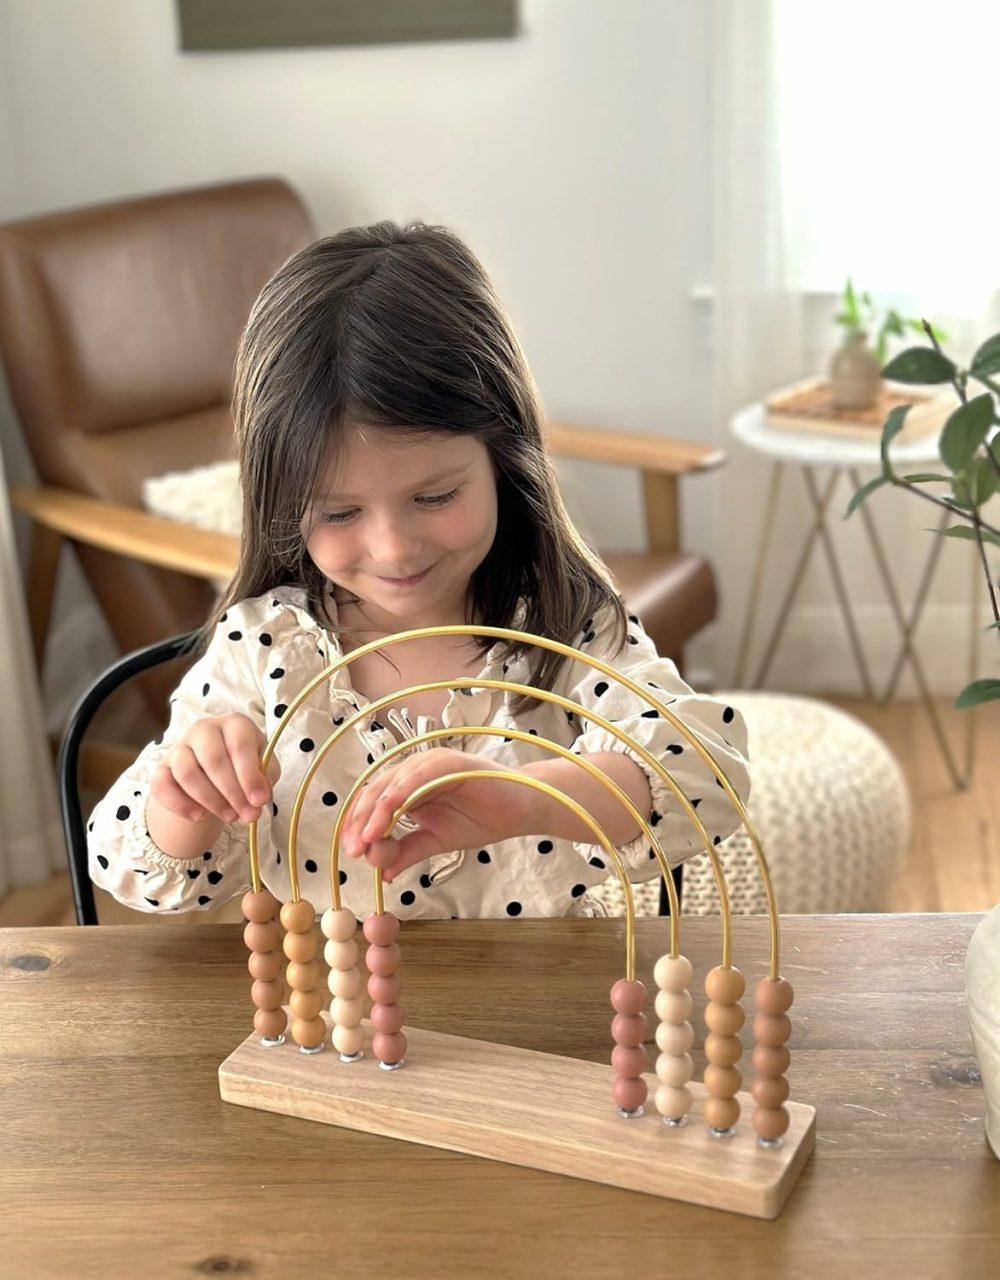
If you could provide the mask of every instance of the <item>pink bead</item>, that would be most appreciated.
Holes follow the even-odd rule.
[[[645,1049],[641,1046],[627,1046],[619,1044],[613,1050],[611,1057],[611,1063],[617,1075],[624,1077],[637,1077],[643,1074],[647,1067],[647,1058]]]
[[[402,982],[398,973],[390,976],[371,975],[367,983],[367,991],[369,996],[374,1003],[389,1005],[397,1003],[402,990]]]
[[[646,1001],[646,987],[639,981],[629,982],[621,978],[612,987],[610,997],[612,1007],[619,1013],[630,1015],[641,1013],[645,1007]]]
[[[793,1003],[794,993],[791,984],[786,980],[781,978],[774,980],[765,977],[757,985],[755,991],[755,1003],[758,1010],[764,1013],[776,1015],[786,1013]]]
[[[790,1117],[786,1109],[782,1108],[777,1110],[767,1110],[755,1109],[752,1116],[752,1125],[758,1136],[766,1140],[774,1141],[783,1136],[789,1127]]]
[[[393,943],[385,946],[370,946],[365,954],[366,966],[371,974],[381,976],[391,976],[398,972],[401,965],[401,950],[398,944]]]
[[[365,921],[363,927],[364,936],[369,943],[380,946],[386,946],[397,941],[400,930],[400,922],[395,916],[389,913],[370,915]]]
[[[397,1004],[374,1004],[371,1009],[370,1020],[374,1031],[391,1035],[400,1031],[404,1023],[404,1008]]]
[[[242,909],[245,919],[250,922],[261,923],[266,923],[272,920],[277,916],[280,906],[278,900],[265,889],[259,892],[249,891],[242,897]]]
[[[274,920],[269,922],[251,922],[246,925],[243,932],[244,941],[249,950],[255,952],[270,952],[280,948],[280,931],[278,925]]]
[[[395,865],[400,856],[400,850],[397,842],[390,840],[375,841],[369,846],[365,856],[371,866],[385,870]]]
[[[791,1022],[786,1014],[770,1014],[761,1012],[756,1014],[753,1021],[753,1032],[756,1043],[762,1044],[770,1047],[779,1047],[787,1042],[791,1034]]]
[[[642,1106],[648,1096],[648,1088],[644,1079],[619,1077],[615,1079],[613,1087],[613,1094],[616,1105],[623,1110],[630,1111],[635,1110]]]
[[[629,1047],[638,1046],[642,1044],[646,1034],[646,1017],[641,1014],[628,1015],[619,1013],[615,1015],[611,1025],[611,1032],[615,1043]]]
[[[372,1042],[373,1053],[378,1060],[389,1064],[393,1064],[400,1061],[405,1055],[407,1044],[406,1037],[401,1031],[393,1034],[375,1033]]]

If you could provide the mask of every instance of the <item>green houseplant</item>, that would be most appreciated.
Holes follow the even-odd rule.
[[[835,404],[841,409],[866,409],[876,402],[882,378],[887,376],[882,368],[886,360],[890,338],[904,337],[908,329],[923,333],[922,322],[903,316],[893,308],[880,312],[868,291],[858,293],[852,279],[848,277],[834,321],[844,330],[843,342],[833,355],[830,366],[830,382]],[[935,334],[939,341],[943,335]]]

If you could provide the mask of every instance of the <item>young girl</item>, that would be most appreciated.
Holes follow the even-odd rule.
[[[148,746],[97,807],[89,824],[92,878],[121,901],[140,910],[177,911],[217,905],[248,888],[247,823],[258,817],[263,879],[279,900],[288,899],[287,840],[293,798],[313,755],[335,726],[381,695],[419,683],[466,676],[514,681],[563,694],[625,730],[668,765],[716,843],[738,825],[725,794],[695,751],[640,699],[591,669],[544,650],[466,637],[420,638],[360,658],[314,692],[283,734],[267,777],[260,770],[261,751],[291,699],[325,666],[369,642],[412,628],[465,623],[516,628],[576,646],[654,691],[712,751],[743,799],[748,795],[745,726],[731,707],[692,693],[625,610],[602,564],[579,538],[564,509],[543,440],[538,399],[518,344],[482,267],[456,236],[441,228],[380,223],[322,239],[292,258],[265,287],[250,315],[237,358],[234,409],[240,448],[244,517],[240,567],[208,630],[205,650],[175,691],[167,733]],[[458,771],[490,769],[542,779],[574,798],[606,828],[636,882],[659,874],[647,842],[620,803],[575,764],[512,738],[463,735],[463,725],[512,726],[571,748],[614,779],[651,821],[673,863],[702,847],[669,791],[644,762],[605,730],[550,703],[485,689],[417,694],[359,724],[324,761],[301,817],[298,843],[301,891],[320,911],[329,905],[328,847],[337,811],[360,772],[398,741],[442,725],[452,736],[399,758],[372,777],[345,826],[340,871],[342,901],[360,917],[373,910],[372,860],[386,867],[386,908],[405,918],[604,914],[588,891],[614,872],[592,833],[567,809],[525,785],[475,778],[436,792],[382,840],[394,809],[420,784]]]

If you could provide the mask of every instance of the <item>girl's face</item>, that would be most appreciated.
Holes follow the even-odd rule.
[[[307,550],[319,570],[342,591],[358,598],[372,624],[387,630],[464,623],[470,578],[491,549],[497,526],[497,490],[491,460],[484,443],[472,436],[438,433],[409,436],[387,429],[351,430],[328,464],[315,501],[302,524]]]

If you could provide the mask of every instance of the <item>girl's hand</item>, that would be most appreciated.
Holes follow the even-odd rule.
[[[227,823],[239,820],[250,822],[259,817],[261,807],[271,796],[272,784],[281,775],[276,759],[270,760],[267,777],[260,770],[260,757],[265,745],[265,737],[250,719],[240,714],[201,718],[173,745],[154,774],[151,786],[151,797],[170,812],[190,821],[201,821],[209,814]]]
[[[520,770],[506,768],[484,757],[452,749],[438,748],[416,754],[372,778],[357,798],[342,833],[343,849],[350,858],[366,856],[371,863],[383,867],[385,882],[389,882],[404,869],[439,853],[494,843],[527,832],[533,792],[522,785],[509,785],[496,779],[459,781],[442,786],[407,812],[420,829],[397,839],[382,839],[394,812],[416,789],[435,778],[471,770],[500,770],[517,778]]]

